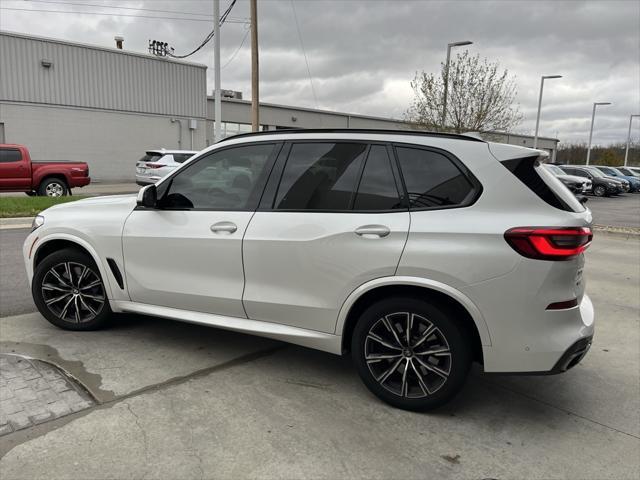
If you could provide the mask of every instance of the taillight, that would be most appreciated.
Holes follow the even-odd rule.
[[[146,167],[153,169],[161,168],[163,166],[162,164],[150,163],[145,163]]]
[[[568,260],[584,252],[591,243],[593,236],[590,228],[582,227],[568,227],[564,228],[552,227],[518,227],[508,230],[504,235],[505,239],[514,250],[525,257],[543,260]]]

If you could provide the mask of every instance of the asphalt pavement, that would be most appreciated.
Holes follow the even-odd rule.
[[[28,312],[35,311],[35,306],[32,299],[28,284],[25,267],[22,258],[22,245],[30,229],[0,229],[0,317],[4,317]]]
[[[586,206],[593,212],[594,224],[602,226],[611,226],[640,228],[640,193],[634,193],[611,197],[599,197],[589,196]]]
[[[597,313],[595,344],[583,362],[563,375],[536,377],[484,375],[477,366],[460,396],[450,405],[432,414],[417,414],[393,409],[374,398],[362,385],[349,359],[256,337],[150,317],[119,315],[110,329],[94,332],[67,332],[51,326],[37,313],[0,317],[0,352],[24,355],[54,363],[80,381],[95,399],[94,407],[0,437],[0,468],[2,479],[197,478],[531,478],[636,479],[640,477],[640,295],[640,238],[598,234],[587,253],[585,279]],[[16,290],[13,298],[3,293],[2,304],[12,311],[27,310],[28,291],[20,279],[21,259],[17,248],[27,231],[0,232],[11,253],[3,254],[1,291]]]

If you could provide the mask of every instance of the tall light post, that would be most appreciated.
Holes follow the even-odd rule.
[[[553,79],[562,78],[562,75],[548,75],[546,76],[542,76],[541,79],[538,106],[536,123],[534,140],[533,147],[535,150],[537,147],[538,137],[539,125],[541,110],[541,105],[543,92],[543,88],[545,79]]]
[[[586,160],[586,164],[589,165],[590,161],[590,155],[592,139],[593,130],[596,108],[597,106],[602,105],[611,105],[611,102],[595,102],[593,105],[591,124],[589,139],[587,154]]]
[[[628,134],[626,146],[624,162],[624,166],[626,167],[628,162],[628,156],[630,144],[631,136],[632,121],[634,117],[640,117],[640,113],[635,115],[630,115]]]
[[[444,89],[443,104],[443,108],[441,122],[441,128],[444,129],[446,120],[447,103],[448,89],[449,65],[450,61],[450,53],[452,47],[463,46],[472,44],[474,42],[468,41],[462,41],[458,42],[449,43],[447,47],[447,52],[445,68]]]

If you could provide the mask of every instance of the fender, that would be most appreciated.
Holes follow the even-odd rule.
[[[446,284],[436,281],[419,277],[403,276],[390,276],[375,279],[368,282],[355,289],[347,298],[340,309],[334,334],[342,336],[347,316],[351,308],[362,295],[371,290],[379,287],[393,285],[408,285],[426,288],[440,292],[452,298],[457,301],[467,310],[474,322],[478,331],[482,346],[491,346],[491,340],[488,328],[486,322],[477,306],[465,295],[458,290]]]
[[[37,248],[29,260],[30,264],[29,281],[30,285],[33,277],[34,263],[37,254],[35,253],[47,243],[54,240],[66,240],[77,244],[83,247],[91,256],[98,268],[100,275],[103,280],[107,290],[107,297],[112,305],[113,293],[113,288],[112,284],[114,280],[112,280],[109,269],[99,256],[95,248],[87,241],[80,237],[66,233],[51,233],[40,239],[39,239]]]
[[[37,189],[45,177],[53,176],[58,177],[63,177],[67,185],[71,188],[72,181],[68,171],[61,170],[59,167],[53,166],[43,165],[39,165],[36,167],[32,167],[32,188]]]

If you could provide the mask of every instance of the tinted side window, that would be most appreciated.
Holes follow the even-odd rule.
[[[348,210],[350,207],[362,161],[366,150],[366,144],[352,143],[297,143],[292,145],[282,176],[276,197],[274,208],[279,209],[304,210]]]
[[[442,154],[431,151],[397,146],[396,150],[409,197],[410,207],[414,209],[457,205],[463,203],[471,198],[474,192],[474,187],[455,164],[448,158]]]
[[[379,145],[373,145],[370,150],[358,189],[353,210],[388,210],[397,209],[402,207],[386,147]]]
[[[241,146],[220,151],[215,151],[183,169],[171,179],[160,203],[161,207],[169,209],[190,209],[241,210],[252,209],[256,207],[267,172],[266,168],[270,157],[274,149],[274,144],[258,144],[260,145]]]
[[[17,162],[22,160],[21,152],[17,149],[0,149],[0,163],[4,163]]]

